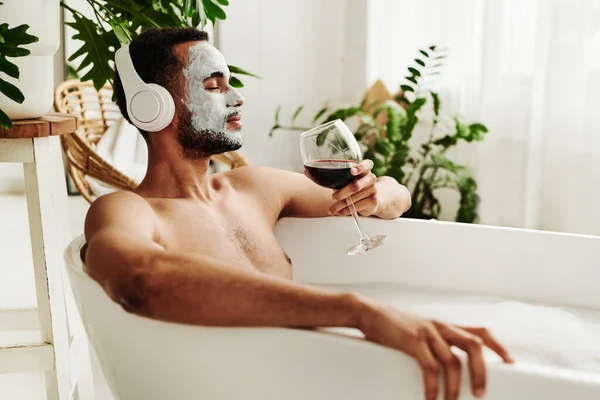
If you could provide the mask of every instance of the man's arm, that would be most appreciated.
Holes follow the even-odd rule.
[[[132,193],[121,192],[100,198],[93,203],[86,219],[86,237],[88,245],[85,260],[88,274],[101,284],[109,296],[128,311],[140,315],[162,320],[190,324],[225,326],[300,326],[304,327],[335,326],[358,327],[359,304],[354,295],[331,292],[295,283],[240,266],[228,265],[214,258],[201,255],[169,251],[156,242],[156,215],[146,201]]]
[[[254,180],[255,185],[262,188],[267,181],[270,190],[264,192],[270,196],[276,193],[279,197],[282,210],[281,217],[322,217],[334,215],[351,215],[347,203],[347,198],[352,198],[358,213],[364,216],[375,216],[385,219],[393,219],[399,217],[410,208],[411,204],[410,194],[406,188],[391,177],[383,177],[377,178],[370,172],[374,164],[369,160],[363,160],[351,173],[357,176],[356,180],[347,186],[337,191],[321,187],[304,175],[288,171],[261,167],[251,167],[255,173],[247,174]]]

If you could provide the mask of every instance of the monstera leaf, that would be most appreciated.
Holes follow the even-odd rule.
[[[219,0],[215,3],[211,0],[202,0],[204,12],[206,13],[206,17],[214,24],[217,19],[226,20],[226,15],[223,9],[217,3],[226,6],[229,4],[227,0]]]
[[[67,60],[70,62],[81,56],[85,56],[75,72],[79,73],[88,68],[87,72],[83,75],[82,80],[92,80],[97,91],[113,76],[113,70],[109,63],[115,53],[108,46],[118,44],[114,31],[107,31],[100,29],[94,22],[77,12],[73,13],[74,21],[66,24],[78,32],[73,37],[73,39],[83,41],[81,47]]]
[[[10,29],[7,23],[0,24],[0,25],[0,72],[16,79],[19,79],[19,70],[17,66],[6,58],[12,57],[22,57],[30,54],[30,50],[20,47],[38,41],[37,37],[27,33],[29,25],[21,25]],[[24,95],[17,87],[3,79],[0,74],[0,92],[12,100],[20,104],[24,101]],[[0,109],[0,126],[8,129],[12,129],[12,122],[5,112]]]

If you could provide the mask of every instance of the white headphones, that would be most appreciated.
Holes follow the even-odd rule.
[[[116,68],[119,74],[126,99],[126,106],[127,112],[133,124],[144,131],[154,132],[159,131],[167,127],[174,117],[175,108],[173,99],[168,90],[157,84],[151,83],[147,84],[141,79],[135,70],[129,51],[129,44],[125,44],[115,53],[115,60]]]

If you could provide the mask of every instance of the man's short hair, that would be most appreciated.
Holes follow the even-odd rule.
[[[140,78],[146,83],[156,83],[166,88],[172,95],[177,93],[175,84],[183,66],[180,60],[173,50],[176,44],[192,41],[208,41],[208,33],[194,28],[184,28],[168,27],[166,28],[152,28],[142,33],[132,41],[129,48],[132,61],[135,69]],[[123,116],[131,123],[126,107],[126,100],[123,86],[118,73],[115,68],[114,81],[114,90],[116,102]],[[145,139],[149,139],[146,131],[140,130]]]

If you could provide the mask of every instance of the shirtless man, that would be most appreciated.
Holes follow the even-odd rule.
[[[175,106],[174,118],[165,128],[155,132],[142,132],[148,143],[149,163],[146,177],[134,192],[119,192],[104,196],[93,203],[87,215],[85,233],[88,245],[85,257],[87,272],[101,284],[110,297],[128,311],[139,315],[171,322],[214,326],[349,327],[360,329],[369,340],[401,351],[416,359],[423,371],[426,399],[437,399],[440,374],[444,376],[445,399],[458,399],[461,370],[459,359],[451,352],[451,345],[467,352],[473,394],[478,397],[485,393],[486,377],[482,346],[490,347],[507,362],[513,361],[507,351],[483,328],[462,328],[410,314],[356,293],[336,293],[291,281],[292,267],[273,234],[275,224],[280,217],[322,217],[330,215],[349,215],[345,199],[351,195],[361,215],[390,219],[397,218],[411,206],[408,190],[390,177],[376,178],[370,171],[373,165],[369,159],[360,163],[352,173],[360,177],[352,184],[334,193],[315,184],[301,174],[255,166],[242,167],[227,172],[208,175],[209,156],[237,149],[242,145],[240,113],[244,98],[228,84],[230,73],[222,54],[207,42],[207,34],[196,29],[173,29],[149,30],[132,42],[129,51],[135,71],[144,82],[161,84],[171,93]],[[124,116],[131,120],[126,105],[126,85],[115,75],[116,98]]]

